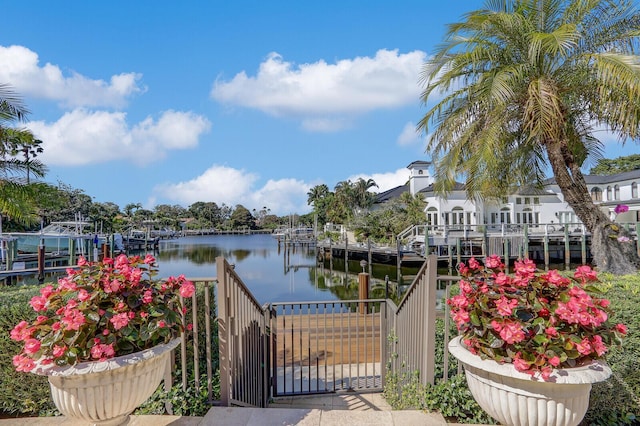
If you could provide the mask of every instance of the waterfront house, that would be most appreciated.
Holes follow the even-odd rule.
[[[457,183],[447,197],[441,197],[436,194],[433,187],[433,180],[428,169],[432,163],[425,161],[415,161],[408,165],[409,179],[406,184],[383,192],[377,196],[374,208],[380,208],[385,202],[398,197],[405,192],[413,194],[422,193],[427,204],[425,211],[427,223],[434,226],[443,226],[486,225],[490,228],[513,227],[524,225],[535,227],[543,224],[559,229],[565,226],[579,227],[581,223],[571,207],[565,202],[564,197],[553,178],[546,180],[541,189],[530,186],[522,187],[513,193],[494,201],[468,199],[463,183]],[[612,175],[585,175],[585,179],[593,200],[608,214],[619,222],[628,223],[640,223],[640,199],[638,189],[640,181],[640,169]],[[614,210],[619,203],[629,206],[629,211],[616,216]]]

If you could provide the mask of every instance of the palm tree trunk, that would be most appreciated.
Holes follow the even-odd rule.
[[[566,201],[572,208],[591,234],[591,251],[593,262],[598,269],[618,275],[636,273],[640,265],[640,258],[636,252],[633,240],[629,238],[628,232],[610,219],[592,200],[579,165],[575,161],[566,144],[558,142],[545,143],[547,153],[556,181]]]

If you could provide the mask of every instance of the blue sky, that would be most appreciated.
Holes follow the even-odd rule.
[[[373,178],[382,191],[407,182],[407,165],[416,160],[430,160],[424,150],[424,138],[415,133],[415,124],[427,110],[420,102],[418,77],[423,62],[442,39],[446,24],[458,21],[463,13],[482,7],[482,0],[416,1],[194,1],[190,2],[140,1],[67,1],[62,3],[42,0],[3,3],[3,24],[0,33],[0,82],[12,84],[31,110],[28,126],[44,143],[41,158],[49,167],[47,182],[61,182],[83,190],[97,202],[140,203],[148,209],[160,204],[188,206],[200,200],[259,209],[265,206],[278,215],[308,212],[307,191],[322,182],[332,189],[338,181]],[[637,145],[629,143],[623,148],[611,139],[604,155],[609,158],[638,152]]]

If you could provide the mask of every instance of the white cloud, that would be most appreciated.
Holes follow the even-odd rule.
[[[262,188],[255,188],[260,177],[253,173],[219,165],[214,165],[197,177],[188,181],[176,183],[165,183],[154,188],[155,198],[162,198],[187,206],[199,201],[210,201],[231,206],[241,204],[250,210],[266,207],[270,209],[272,214],[285,215],[294,212],[300,213],[311,210],[306,204],[307,194],[311,185],[299,180],[291,179],[269,180]]]
[[[421,139],[419,134],[416,130],[416,126],[413,122],[408,122],[404,127],[401,133],[397,139],[397,144],[400,146],[408,146],[413,145],[419,143]]]
[[[42,161],[50,165],[76,166],[108,162],[114,160],[127,161],[140,165],[144,165],[165,157],[169,150],[194,148],[200,137],[210,130],[211,124],[207,119],[191,112],[164,111],[157,121],[150,117],[130,128],[126,120],[126,112],[89,111],[84,109],[76,109],[63,115],[58,121],[51,123],[40,121],[29,122],[27,127],[32,130],[35,136],[43,141],[44,152],[41,156]]]
[[[420,92],[419,73],[426,55],[421,50],[399,55],[398,50],[379,50],[374,57],[358,57],[329,64],[322,60],[314,63],[297,65],[285,61],[278,53],[271,53],[261,65],[255,77],[248,76],[244,70],[228,81],[216,80],[211,92],[211,97],[219,102],[257,109],[272,115],[302,117],[306,128],[326,131],[326,126],[312,124],[338,117],[343,120],[349,117],[377,109],[394,108],[418,102]]]
[[[392,172],[368,174],[359,174],[350,176],[347,180],[354,182],[361,178],[365,180],[372,179],[377,183],[378,188],[374,187],[369,190],[372,192],[380,193],[393,188],[406,184],[409,179],[409,171],[406,167]]]
[[[0,81],[10,83],[17,92],[24,96],[52,100],[58,102],[67,107],[121,107],[125,105],[128,98],[134,94],[144,92],[146,88],[138,84],[142,74],[134,73],[124,73],[111,76],[109,81],[91,79],[73,71],[66,76],[58,66],[48,63],[42,66],[39,63],[38,54],[25,47],[13,45],[8,47],[0,46]]]

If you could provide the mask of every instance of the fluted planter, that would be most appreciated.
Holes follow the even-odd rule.
[[[47,375],[53,400],[59,411],[65,416],[71,419],[84,421],[96,425],[119,425],[127,422],[130,414],[153,394],[163,377],[172,350],[180,344],[180,338],[176,338],[166,344],[162,344],[143,351],[110,359],[106,361],[85,362],[65,367],[49,366],[39,366],[31,372],[42,375]]]
[[[500,364],[492,360],[484,360],[468,351],[461,343],[461,336],[449,342],[449,352],[463,364],[468,386],[475,400],[488,414],[502,424],[512,426],[575,426],[582,420],[588,408],[590,391],[593,383],[606,380],[611,374],[610,368],[602,362],[594,362],[588,365],[574,368],[555,370],[552,381],[545,382],[540,379],[532,379],[530,375],[517,371],[512,364]]]

